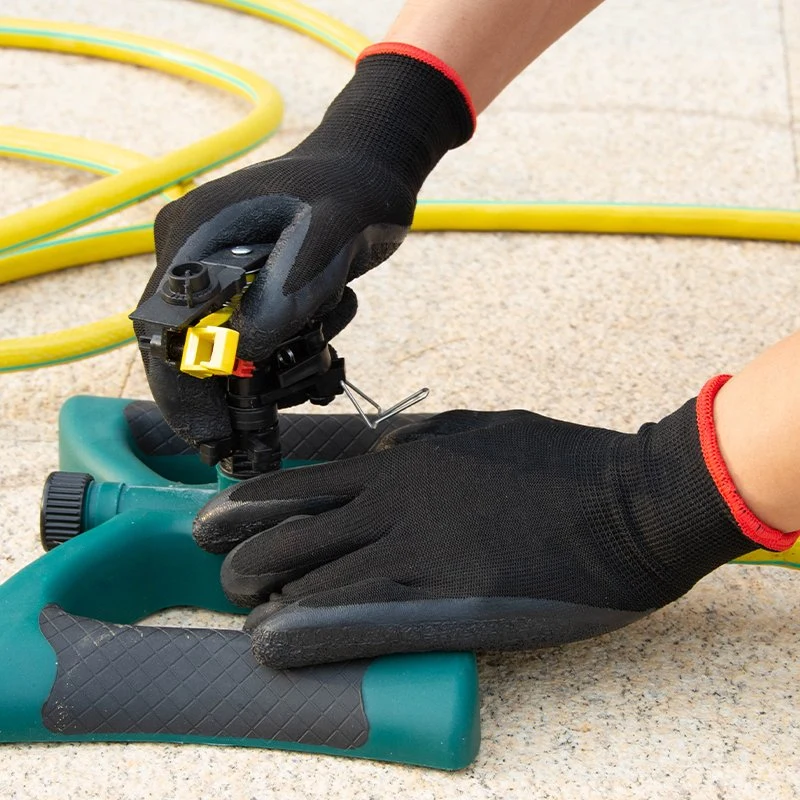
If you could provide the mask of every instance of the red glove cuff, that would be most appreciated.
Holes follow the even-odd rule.
[[[697,422],[701,448],[705,463],[718,491],[733,515],[735,521],[745,535],[758,545],[773,551],[783,551],[794,545],[800,535],[800,530],[786,533],[771,527],[758,518],[750,509],[739,493],[724,461],[718,443],[713,415],[713,405],[716,395],[723,385],[730,379],[731,375],[718,375],[707,382],[699,393],[696,403]]]
[[[405,56],[422,62],[435,69],[452,81],[462,96],[471,117],[474,129],[477,123],[477,117],[469,91],[458,73],[446,63],[434,55],[413,45],[399,42],[379,42],[365,48],[356,59],[356,64],[366,57],[381,54],[391,54]]]

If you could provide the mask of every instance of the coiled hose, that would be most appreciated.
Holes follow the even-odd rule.
[[[69,232],[159,193],[169,200],[187,192],[195,176],[237,158],[257,146],[275,131],[282,117],[282,100],[273,86],[255,73],[216,57],[153,38],[82,25],[0,18],[0,46],[48,50],[119,61],[155,69],[214,86],[251,101],[253,108],[247,116],[230,127],[159,158],[151,158],[106,143],[0,126],[0,156],[23,158],[73,167],[105,176],[59,198],[0,219],[0,284],[73,266],[153,252],[152,223],[80,234]],[[800,242],[800,211],[697,206],[575,203],[491,202],[421,200],[414,219],[414,230],[523,231],[605,233],[713,237],[792,242]],[[0,341],[0,372],[37,368],[92,356],[130,342],[134,337],[126,311],[99,321],[53,333]],[[293,0],[199,0],[262,18],[309,36],[352,60],[370,41],[345,24]]]

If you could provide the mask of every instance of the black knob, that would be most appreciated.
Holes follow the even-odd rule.
[[[205,300],[211,289],[211,278],[207,266],[199,262],[188,262],[181,264],[173,265],[168,271],[161,293],[165,300],[171,304],[192,307],[199,301]]]
[[[94,480],[90,474],[58,471],[50,474],[46,480],[42,496],[40,516],[40,537],[43,548],[48,551],[83,532],[83,507],[88,488]]]

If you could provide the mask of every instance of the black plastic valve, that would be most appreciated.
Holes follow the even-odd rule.
[[[212,284],[208,268],[205,264],[198,262],[190,262],[172,266],[168,271],[161,290],[162,295],[167,302],[174,305],[184,305],[191,308],[207,299],[213,292],[216,287],[216,283]]]

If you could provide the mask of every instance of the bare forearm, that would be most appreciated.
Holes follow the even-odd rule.
[[[721,452],[739,492],[755,514],[772,527],[787,531],[800,529],[800,415],[797,410],[800,392],[800,331],[766,351],[749,364],[720,390],[713,408]]]
[[[470,93],[477,113],[483,111],[505,87],[529,64],[603,1],[601,0],[408,0],[383,40],[414,45],[435,55],[458,72]]]

